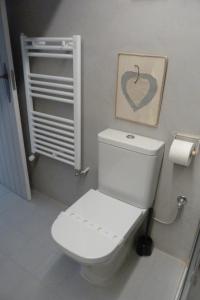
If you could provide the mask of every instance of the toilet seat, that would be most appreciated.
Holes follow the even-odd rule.
[[[68,255],[82,263],[91,264],[103,262],[108,259],[111,254],[125,241],[127,236],[137,225],[144,216],[146,210],[138,208],[113,198],[95,190],[90,190],[65,211],[60,213],[52,226],[52,230],[51,230],[53,238],[64,250]]]

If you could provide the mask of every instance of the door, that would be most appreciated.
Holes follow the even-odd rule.
[[[11,49],[5,3],[5,0],[0,0],[0,183],[4,185],[12,191],[24,198],[30,200],[31,196],[29,180],[23,140],[17,93],[15,82],[13,63]]]

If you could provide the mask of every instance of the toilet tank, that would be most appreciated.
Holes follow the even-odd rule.
[[[112,129],[107,129],[98,134],[99,162],[99,169],[98,177],[99,189],[101,192],[116,198],[130,204],[143,209],[147,209],[152,206],[155,196],[164,150],[164,142],[149,138]]]

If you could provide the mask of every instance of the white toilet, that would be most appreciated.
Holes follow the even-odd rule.
[[[131,247],[135,233],[144,220],[148,208],[152,206],[156,190],[164,149],[164,142],[111,129],[108,129],[98,134],[99,156],[99,183],[98,190],[90,190],[65,211],[60,213],[52,226],[52,236],[56,243],[62,248],[65,253],[76,261],[80,263],[82,276],[89,281],[95,284],[103,284],[109,281],[122,264]]]

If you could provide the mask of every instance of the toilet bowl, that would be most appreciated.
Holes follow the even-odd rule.
[[[51,232],[54,240],[63,250],[66,254],[81,264],[81,272],[82,276],[91,282],[97,284],[101,284],[108,281],[121,265],[126,256],[131,245],[131,238],[133,233],[143,220],[145,216],[146,210],[141,209],[104,194],[96,190],[91,189],[82,197],[64,212],[61,212],[53,224]]]
[[[54,222],[51,230],[52,236],[56,243],[61,247],[65,254],[81,264],[81,275],[86,279],[92,283],[100,285],[104,284],[110,281],[125,259],[130,250],[135,234],[145,218],[147,210],[152,206],[155,195],[164,149],[164,142],[112,129],[107,129],[98,135],[99,164],[98,171],[98,190],[90,190],[66,210],[60,213]]]

